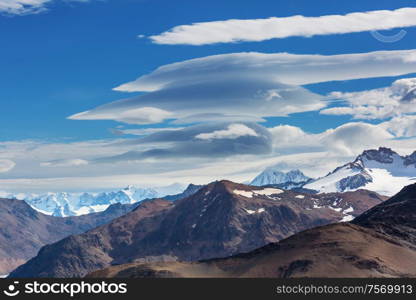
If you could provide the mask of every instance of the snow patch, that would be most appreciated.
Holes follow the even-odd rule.
[[[279,189],[271,188],[266,188],[262,190],[257,190],[253,191],[255,194],[268,196],[273,195],[275,195],[279,194],[284,193],[284,191]]]
[[[264,208],[263,208],[258,209],[256,212],[255,210],[243,209],[245,210],[247,214],[251,215],[256,214],[260,214],[266,211],[265,210]]]
[[[234,194],[242,196],[248,198],[252,198],[253,196],[253,192],[249,191],[239,190],[234,190],[233,192]]]
[[[303,199],[306,197],[303,195],[298,195],[294,198]]]
[[[340,222],[349,222],[353,220],[354,220],[354,216],[350,215],[345,215]]]
[[[374,168],[375,169],[367,169],[373,179],[373,182],[369,183],[362,188],[366,189],[371,190],[387,196],[392,196],[402,189],[405,185],[406,186],[413,184],[416,180],[415,175],[416,177],[416,170],[414,170],[413,177],[394,176],[391,170]]]
[[[32,209],[33,209],[43,214],[52,216],[53,212],[46,211],[38,208],[34,206],[30,205]]]
[[[330,209],[336,211],[337,212],[341,212],[342,210],[342,208],[339,208],[329,207]]]
[[[344,214],[348,214],[354,212],[354,209],[351,205],[349,208],[343,211]]]
[[[254,195],[259,195],[268,196],[280,194],[285,192],[284,191],[279,189],[271,188],[264,188],[266,189],[258,190],[247,191],[241,190],[234,190],[233,193],[247,198],[253,198]]]

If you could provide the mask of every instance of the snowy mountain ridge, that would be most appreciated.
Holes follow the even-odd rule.
[[[175,184],[167,187],[153,188],[139,188],[130,185],[123,189],[109,192],[93,193],[83,192],[85,193],[71,193],[63,192],[39,194],[27,194],[21,193],[17,194],[9,193],[1,193],[1,197],[6,198],[23,200],[36,210],[44,214],[62,217],[83,215],[91,213],[103,211],[113,204],[119,203],[124,204],[132,204],[141,201],[145,199],[158,198],[168,195],[178,194],[184,191],[185,187],[179,184]]]
[[[352,191],[359,189],[366,189],[377,192],[384,195],[390,196],[395,194],[405,186],[409,185],[416,182],[416,151],[410,155],[402,156],[388,148],[381,147],[377,150],[366,150],[353,161],[337,168],[326,176],[315,180],[305,185],[304,188],[315,190],[321,193],[341,192]]]
[[[286,173],[279,170],[279,168],[275,166],[267,168],[255,178],[254,177],[253,181],[249,184],[254,186],[277,185],[287,185],[295,187],[299,187],[299,184],[304,184],[312,179],[303,174],[300,170],[292,170]]]

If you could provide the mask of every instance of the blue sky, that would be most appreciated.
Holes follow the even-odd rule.
[[[200,45],[156,44],[147,37],[160,34],[178,26],[201,22],[223,21],[233,19],[263,19],[272,17],[344,15],[351,13],[416,7],[416,1],[299,1],[196,1],[136,0],[72,1],[46,0],[41,11],[17,12],[4,9],[0,16],[1,45],[0,50],[0,100],[3,113],[0,122],[1,159],[12,161],[16,166],[0,174],[0,189],[12,190],[24,180],[40,179],[72,178],[67,189],[88,189],[79,183],[79,176],[91,177],[91,189],[100,187],[96,185],[98,174],[107,176],[114,187],[132,183],[140,185],[144,176],[155,178],[147,180],[146,185],[158,180],[158,172],[163,172],[169,179],[162,182],[192,181],[194,172],[198,173],[202,170],[186,168],[187,164],[175,165],[175,159],[154,164],[148,160],[158,158],[142,152],[132,160],[138,162],[138,166],[116,162],[102,166],[95,162],[108,157],[114,157],[135,151],[160,151],[158,147],[140,142],[135,148],[127,148],[124,142],[138,139],[137,135],[114,135],[114,128],[120,131],[136,130],[146,128],[169,128],[194,126],[195,122],[184,124],[172,124],[170,118],[150,124],[132,124],[110,120],[72,120],[67,117],[117,100],[147,93],[143,92],[128,93],[111,90],[116,87],[152,72],[160,66],[213,55],[246,52],[332,55],[415,49],[416,28],[411,26],[405,28],[407,35],[396,43],[384,43],[374,38],[369,31],[339,34],[318,35],[311,37],[294,36],[253,42],[217,43]],[[319,134],[352,122],[363,122],[367,124],[381,124],[392,119],[392,115],[380,115],[367,118],[354,118],[354,114],[321,113],[319,108],[283,116],[272,116],[259,123],[262,127],[271,128],[281,125],[291,126],[310,134]],[[263,147],[261,152],[234,153],[230,150],[220,157],[213,156],[216,163],[225,163],[234,156],[255,155],[257,163],[240,170],[231,169],[223,174],[212,174],[206,178],[193,177],[199,182],[225,176],[238,179],[249,177],[268,164],[281,162],[283,156],[291,154],[322,153],[317,145],[298,145],[292,149],[274,149],[275,142],[271,142],[269,154]],[[393,77],[379,75],[372,78],[357,78],[353,80],[330,81],[298,85],[317,95],[325,97],[332,92],[368,91],[391,86],[395,80],[413,77],[406,72]],[[77,153],[77,158],[54,153],[58,146],[78,147],[76,143],[89,143],[93,141],[112,143],[103,154],[91,146],[96,155]],[[356,153],[344,149],[321,171],[329,169]],[[343,95],[340,100],[329,103],[327,107],[347,106],[355,101],[357,95]],[[28,159],[21,158],[27,150],[34,148],[42,152],[51,151],[50,155]],[[206,167],[209,155],[199,155],[192,159],[192,163]],[[38,185],[30,183],[24,190],[47,190],[47,183]],[[396,147],[406,151],[414,146],[407,135],[406,144]],[[229,122],[222,121],[214,131],[228,130]],[[381,33],[388,35],[396,34],[402,28],[398,27]],[[60,161],[75,161],[81,162],[66,166]],[[0,0],[0,7],[14,0]],[[222,145],[222,147],[236,148],[236,144]],[[291,168],[290,163],[284,162],[283,168]],[[175,175],[176,169],[183,169],[180,175]],[[138,172],[137,168],[146,168],[146,172]],[[55,168],[44,167],[57,163]],[[382,140],[383,145],[393,143]],[[113,146],[116,141],[122,146]],[[257,143],[250,140],[246,143]]]

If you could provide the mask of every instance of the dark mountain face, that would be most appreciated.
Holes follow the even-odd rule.
[[[353,224],[349,223],[333,224],[304,231],[294,235],[278,243],[273,243],[246,254],[242,254],[223,259],[216,259],[194,263],[180,262],[144,263],[139,262],[111,267],[89,274],[88,277],[207,277],[277,277],[281,278],[296,277],[416,277],[416,241],[415,237],[416,219],[416,185],[412,185],[405,188],[399,193],[387,201],[374,207],[354,220]]]
[[[311,195],[271,188],[252,187],[225,181],[221,181],[206,186],[191,196],[174,202],[159,199],[146,201],[133,211],[105,225],[83,234],[69,237],[57,243],[44,247],[36,257],[13,272],[10,277],[81,277],[92,271],[112,265],[133,262],[174,261],[194,261],[228,256],[249,251],[280,240],[303,230],[317,226],[352,218],[370,207],[380,203],[386,199],[372,192],[360,191],[342,194],[329,194]]]
[[[55,242],[69,235],[81,233],[98,226],[106,223],[132,210],[135,206],[118,204],[111,206],[104,212],[76,217],[63,218],[48,216],[40,213],[31,208],[26,202],[18,200],[0,199],[0,274],[7,274],[14,269],[36,255],[41,247],[47,244]]]
[[[406,187],[396,195],[387,201],[367,211],[357,218],[353,223],[365,227],[374,229],[382,233],[397,237],[404,241],[416,246],[416,184],[414,184]]]

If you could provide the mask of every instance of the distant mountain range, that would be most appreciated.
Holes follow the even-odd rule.
[[[383,195],[391,196],[400,191],[403,187],[416,182],[416,152],[407,156],[402,156],[390,149],[381,147],[377,150],[366,150],[353,161],[337,168],[333,171],[325,176],[317,179],[312,179],[306,176],[300,170],[294,170],[286,173],[282,172],[276,167],[271,167],[266,169],[251,182],[252,185],[261,186],[275,186],[286,189],[296,189],[301,188],[305,191],[320,193],[328,193],[352,191],[363,189],[371,190]]]
[[[346,193],[338,193],[314,195],[278,189],[249,186],[226,181],[212,183],[199,189],[194,195],[173,202],[161,199],[143,201],[131,212],[107,224],[79,235],[73,235],[58,242],[43,247],[37,256],[11,273],[10,277],[81,277],[93,271],[114,265],[134,262],[173,261],[196,261],[228,256],[253,250],[307,229],[326,224],[349,221],[371,207],[383,202],[386,198],[373,192],[362,190]]]
[[[414,184],[405,188],[399,193],[387,201],[374,207],[357,218],[351,223],[339,223],[311,229],[294,235],[278,243],[273,243],[245,254],[241,254],[223,259],[216,259],[199,262],[170,262],[148,263],[134,262],[127,264],[114,266],[91,273],[87,277],[103,278],[108,277],[130,278],[149,277],[189,277],[246,277],[253,278],[257,277],[276,278],[301,277],[318,278],[328,277],[333,278],[339,277],[343,278],[360,277],[366,278],[383,277],[389,278],[394,277],[416,277],[416,185]]]
[[[18,194],[2,193],[3,198],[24,200],[33,208],[44,214],[61,217],[74,216],[78,216],[97,212],[101,212],[107,209],[110,205],[118,203],[123,204],[133,204],[143,200],[163,197],[169,195],[176,195],[181,194],[184,190],[184,186],[179,184],[175,184],[170,186],[157,188],[138,188],[133,186],[129,186],[123,189],[111,192],[93,193],[68,193],[64,192],[52,193],[48,193],[39,195],[35,194]]]
[[[25,201],[8,199],[0,199],[0,275],[7,274],[18,266],[36,255],[41,247],[47,244],[55,242],[70,235],[82,233],[98,226],[109,222],[114,219],[123,215],[135,208],[139,204],[114,204],[108,207],[105,211],[84,216],[63,218],[45,215],[31,208]]]

